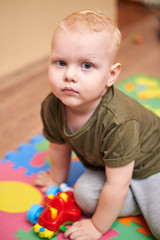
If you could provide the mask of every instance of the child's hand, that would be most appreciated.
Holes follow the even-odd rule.
[[[43,188],[41,188],[42,192],[44,192],[45,193],[48,189],[50,187],[54,185],[54,186],[58,186],[58,184],[54,181],[53,180],[51,176],[51,170],[46,170],[48,171],[42,171],[37,174],[35,179],[34,181],[34,185],[37,185]]]
[[[85,219],[74,223],[64,234],[65,239],[66,238],[69,237],[70,239],[77,240],[98,240],[102,235],[102,233],[97,230],[93,224],[91,220],[92,219]]]

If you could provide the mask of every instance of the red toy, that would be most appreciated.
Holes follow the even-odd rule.
[[[31,207],[28,212],[27,216],[28,220],[35,224],[34,229],[35,232],[39,234],[40,237],[45,238],[49,238],[49,239],[56,235],[60,230],[64,231],[67,229],[64,225],[75,222],[75,221],[80,220],[79,219],[81,215],[81,211],[77,206],[75,203],[73,195],[73,191],[60,192],[62,190],[56,187],[55,186],[56,197],[52,194],[47,194],[44,200],[44,204],[45,208],[42,207],[36,204]]]

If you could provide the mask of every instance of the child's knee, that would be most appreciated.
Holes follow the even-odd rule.
[[[90,189],[89,188],[88,184],[82,184],[78,181],[77,181],[74,187],[74,197],[77,204],[85,215],[90,216],[92,216],[95,210],[97,205],[97,201],[92,194],[92,190]]]
[[[91,216],[95,211],[98,201],[100,193],[105,181],[105,174],[102,172],[96,172],[89,170],[88,170],[78,179],[74,187],[74,192],[75,200],[78,205],[85,214]]]

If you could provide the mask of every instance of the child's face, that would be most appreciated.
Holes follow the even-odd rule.
[[[95,108],[100,102],[102,97],[106,92],[113,62],[113,55],[115,54],[113,50],[111,52],[111,44],[103,32],[86,32],[83,34],[77,32],[67,31],[63,28],[59,27],[54,34],[52,43],[50,60],[49,65],[49,79],[51,88],[53,93],[67,106],[71,108],[83,107],[90,108]]]

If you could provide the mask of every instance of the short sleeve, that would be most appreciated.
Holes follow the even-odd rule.
[[[138,154],[140,150],[139,139],[139,122],[135,120],[129,120],[126,122],[122,123],[111,130],[110,133],[107,133],[103,140],[103,142],[101,150],[102,156],[102,160],[106,166],[113,167],[118,167],[123,166],[127,164],[136,159],[137,155]]]
[[[54,100],[51,96],[50,94],[42,103],[41,106],[41,117],[43,125],[43,134],[46,138],[47,139],[51,142],[53,142],[61,144],[65,143],[65,141],[62,135],[62,131],[63,125],[60,118],[59,122],[57,119],[58,115],[56,109],[57,107],[54,108],[54,103],[50,100]]]

